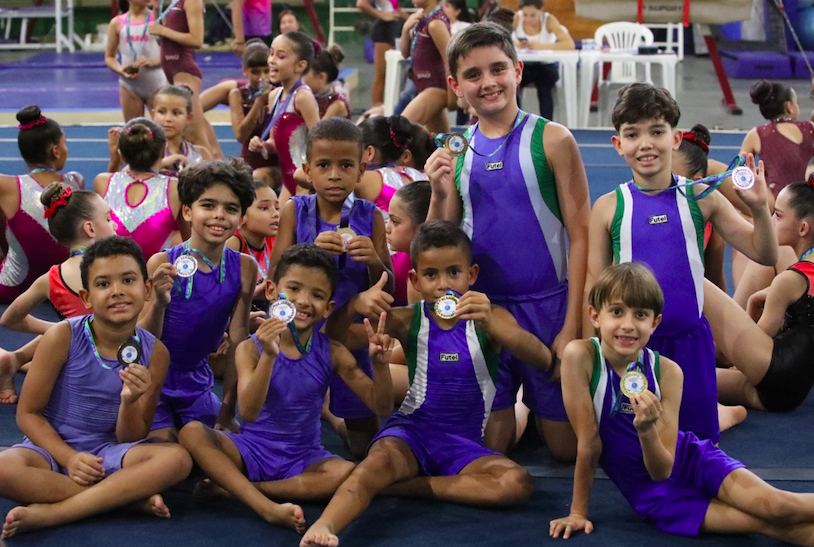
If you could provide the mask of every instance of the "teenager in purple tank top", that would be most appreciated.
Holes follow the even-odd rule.
[[[577,531],[593,532],[593,524],[589,519],[589,499],[597,461],[637,513],[663,531],[692,537],[703,533],[759,533],[794,544],[804,545],[814,526],[814,509],[810,503],[811,495],[784,492],[770,486],[707,440],[700,441],[693,433],[679,430],[678,416],[683,387],[682,372],[677,363],[645,347],[661,319],[664,297],[654,274],[640,263],[623,263],[606,268],[589,294],[589,316],[600,337],[574,341],[567,346],[563,362],[563,388],[568,414],[580,440],[574,479],[574,493],[569,516],[550,521],[550,536],[568,538]]]
[[[141,324],[166,344],[171,354],[170,367],[153,424],[151,436],[172,441],[183,425],[195,420],[235,431],[236,373],[234,367],[234,346],[248,336],[249,311],[257,277],[257,266],[251,258],[225,247],[225,243],[235,232],[242,216],[253,202],[254,192],[250,169],[238,158],[228,160],[200,163],[183,170],[179,182],[179,192],[184,220],[191,223],[192,235],[186,242],[153,256],[147,264],[155,283],[156,297]],[[207,358],[222,344],[227,327],[229,340],[224,375],[223,406],[213,391],[213,374]]]
[[[633,180],[597,200],[591,213],[587,287],[611,264],[638,261],[649,265],[665,291],[664,319],[650,341],[649,348],[675,361],[682,367],[687,388],[681,403],[679,428],[715,442],[720,438],[714,348],[711,329],[703,313],[704,292],[703,229],[708,220],[723,238],[752,259],[765,264],[775,264],[778,246],[767,204],[767,192],[762,165],[756,167],[751,153],[747,159],[747,166],[755,176],[755,185],[750,190],[735,190],[752,212],[753,225],[744,220],[726,198],[718,192],[706,193],[707,183],[689,187],[685,178],[672,175],[672,154],[681,143],[681,133],[675,130],[680,116],[678,105],[666,91],[648,84],[631,84],[622,91],[614,108],[613,119],[617,131],[612,140],[617,151],[632,168]],[[721,406],[721,422],[730,425],[743,409],[728,410]],[[586,322],[582,332],[590,332],[591,324]],[[653,119],[642,118],[644,112]]]
[[[314,245],[293,245],[283,254],[275,272],[275,281],[267,280],[265,286],[269,300],[276,301],[279,293],[295,306],[296,314],[288,325],[275,315],[265,321],[253,336],[239,346],[236,359],[241,390],[240,411],[245,420],[238,434],[213,431],[197,421],[188,425],[180,432],[180,439],[213,482],[224,487],[270,522],[302,532],[305,524],[301,507],[290,504],[279,505],[266,498],[302,500],[329,498],[355,467],[325,450],[321,444],[321,411],[331,378],[335,373],[373,410],[384,417],[390,414],[393,396],[389,370],[392,342],[383,333],[384,321],[380,322],[378,334],[368,327],[370,354],[376,370],[373,381],[361,373],[347,349],[318,331],[319,324],[333,306],[331,295],[336,282],[336,268],[332,256]],[[207,481],[196,487],[199,494],[206,494],[212,485]]]
[[[111,235],[88,246],[80,266],[84,301],[91,306],[92,315],[72,318],[52,327],[43,336],[24,383],[18,407],[18,423],[26,437],[23,442],[0,454],[0,496],[28,505],[13,508],[3,520],[1,539],[39,528],[63,524],[138,503],[159,517],[169,518],[169,511],[159,493],[187,477],[192,463],[188,453],[178,445],[144,443],[168,367],[169,356],[166,347],[150,333],[136,325],[141,310],[152,291],[141,250],[131,239]],[[115,473],[115,480],[106,478]]]
[[[326,250],[333,256],[338,268],[337,287],[334,299],[340,307],[346,304],[349,299],[377,282],[385,284],[391,293],[394,285],[390,255],[387,247],[384,221],[381,214],[372,203],[357,198],[350,207],[345,201],[361,178],[364,168],[362,160],[361,131],[349,120],[342,118],[330,118],[317,123],[309,133],[308,156],[304,171],[317,194],[307,196],[297,196],[282,207],[280,224],[271,259],[273,270],[286,248],[296,243],[313,243]],[[334,379],[331,386],[331,410],[335,427],[347,426],[349,443],[355,455],[362,457],[368,444],[378,430],[378,420],[363,403],[338,380]],[[371,366],[365,351],[358,351],[354,353],[360,367],[370,376]]]

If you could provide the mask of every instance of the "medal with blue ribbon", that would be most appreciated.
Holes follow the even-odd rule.
[[[194,279],[194,275],[198,269],[198,263],[195,255],[204,261],[211,271],[218,271],[216,282],[220,285],[225,278],[226,273],[225,256],[222,254],[220,262],[217,267],[200,251],[189,246],[189,239],[184,244],[184,251],[174,262],[178,277],[187,279],[184,294],[185,299],[189,299],[192,294]]]
[[[642,393],[648,389],[648,381],[645,373],[644,352],[640,351],[639,358],[634,362],[627,365],[625,374],[621,377],[618,388],[615,382],[612,383],[612,407],[611,412],[614,413],[620,410],[622,401],[619,392],[625,395],[628,399],[633,396]]]
[[[112,367],[106,364],[98,350],[91,324],[93,320],[92,314],[84,320],[84,330],[91,344],[91,348],[98,363],[104,368],[108,370],[120,367],[125,368],[131,364],[140,363],[142,355],[142,349],[137,331],[125,342],[118,348],[117,355],[118,367]]]
[[[484,157],[492,157],[500,151],[523,120],[528,115],[524,111],[520,110],[517,115],[513,126],[509,133],[505,135],[502,142],[494,151],[489,154],[483,154],[477,151],[470,143],[465,135],[460,133],[441,133],[435,136],[434,140],[437,145],[448,149],[453,155],[458,156],[464,155],[470,149],[477,155]],[[477,122],[473,128],[472,133],[477,127]]]
[[[639,190],[646,193],[653,192],[660,192],[672,189],[676,189],[689,200],[696,201],[702,199],[717,189],[723,182],[723,181],[731,176],[735,185],[744,190],[753,187],[755,180],[755,175],[752,170],[745,166],[745,158],[739,155],[732,161],[723,173],[709,176],[698,180],[679,183],[677,176],[673,175],[674,183],[666,188],[646,188],[641,186],[633,181],[631,181]],[[700,184],[705,184],[709,186],[697,195],[688,195],[683,189]]]

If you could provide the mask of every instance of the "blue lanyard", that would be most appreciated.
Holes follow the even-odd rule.
[[[311,345],[313,338],[313,331],[308,341],[304,347],[299,338],[299,332],[296,326],[293,318],[288,322],[287,326],[291,335],[295,345],[299,352],[304,355],[310,353]],[[287,300],[285,293],[279,293],[278,300]]]
[[[160,23],[165,17],[171,9],[172,10],[181,0],[175,0],[168,6],[166,10],[162,11],[161,10],[163,7],[163,0],[161,0],[159,9],[160,15],[156,19],[155,23]]]
[[[189,246],[189,239],[184,244],[184,252],[181,254],[194,254],[201,258],[212,271],[218,270],[217,284],[221,284],[225,278],[226,273],[225,256],[225,251],[222,255],[219,265],[217,269],[212,262],[200,251]],[[186,300],[192,296],[193,284],[195,275],[194,274],[188,278],[184,296]]]
[[[85,249],[78,249],[76,250],[70,251],[69,258],[71,258],[75,256],[79,256],[84,255],[85,251]]]
[[[141,40],[141,49],[138,54],[133,46],[133,42],[130,31],[130,12],[128,11],[125,22],[127,41],[134,58],[134,62],[140,57],[144,50],[146,38],[151,16],[150,12],[148,9]]]
[[[264,237],[263,244],[263,257],[265,266],[265,270],[254,254],[253,249],[245,238],[242,234],[237,233],[238,237],[245,243],[247,248],[249,252],[245,253],[254,261],[263,277],[267,277],[270,263],[270,258],[268,254],[268,248]]]
[[[31,175],[44,172],[52,172],[56,174],[57,170],[52,168],[47,168],[39,167],[41,168],[36,168],[31,170],[29,173]]]
[[[441,10],[441,6],[439,4],[432,12],[419,22],[415,25],[414,32],[411,42],[410,55],[411,60],[413,59],[418,38],[420,33],[429,25],[429,21]],[[444,20],[448,22],[446,17],[444,14]]]
[[[672,189],[676,189],[689,200],[696,201],[702,199],[718,188],[722,184],[725,179],[730,177],[735,169],[740,166],[745,165],[745,158],[739,155],[735,157],[723,173],[712,175],[696,181],[691,181],[684,183],[678,183],[677,177],[673,175],[674,183],[666,188],[662,189],[655,189],[645,188],[632,181],[636,188],[643,192],[659,192]],[[699,184],[706,184],[709,186],[698,195],[690,196],[686,194],[683,188],[693,186]]]
[[[813,247],[804,252],[800,259],[800,261],[803,261],[814,252],[814,247]]]
[[[492,157],[499,152],[522,122],[528,114],[521,110],[519,110],[512,128],[505,136],[497,149],[488,154],[479,153],[470,143],[467,143],[468,148],[472,150],[477,155],[484,157]],[[448,134],[443,133],[436,135],[435,140],[436,143],[442,146]],[[478,124],[477,121],[468,133],[471,137],[477,129]]]
[[[283,88],[277,95],[272,110],[272,117],[269,123],[264,130],[261,136],[261,140],[267,140],[275,124],[280,116],[287,111],[289,105],[294,96],[297,89],[303,85],[302,80],[298,80],[292,88],[284,101],[281,99],[285,90]]]
[[[93,319],[93,315],[86,317],[84,324],[84,330],[90,341],[92,350],[99,364],[104,368],[108,370],[112,370],[123,365],[119,364],[114,367],[108,366],[104,361],[99,352],[96,344],[91,326],[91,323]],[[140,343],[137,330],[135,329],[133,338],[138,343]]]

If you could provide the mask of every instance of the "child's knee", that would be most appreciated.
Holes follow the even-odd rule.
[[[188,422],[185,426],[184,425],[178,434],[178,442],[187,449],[199,446],[204,442],[208,441],[212,441],[215,431],[204,424],[198,421]]]
[[[803,513],[800,497],[794,493],[773,488],[772,490],[764,495],[758,495],[754,501],[768,520],[774,523],[781,523],[798,520]]]
[[[167,466],[167,470],[175,477],[179,480],[182,480],[188,476],[192,470],[193,460],[188,450],[183,446],[179,444],[174,444],[170,445],[166,445],[166,449],[162,455],[163,463]]]
[[[502,505],[512,505],[524,502],[529,500],[534,490],[534,484],[531,475],[522,467],[516,466],[505,471],[500,478],[499,481],[502,488],[499,490],[497,502]]]

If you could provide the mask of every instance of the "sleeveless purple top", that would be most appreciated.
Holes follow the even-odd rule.
[[[77,451],[89,451],[102,444],[118,442],[115,433],[121,399],[122,381],[119,377],[119,362],[114,359],[102,359],[110,369],[103,368],[97,359],[84,327],[88,315],[67,319],[73,333],[67,360],[54,385],[51,396],[43,415],[64,441]],[[138,327],[136,329],[143,352],[140,364],[148,367],[156,338],[147,331]]]
[[[274,363],[267,396],[256,422],[242,422],[241,434],[246,433],[299,447],[321,446],[321,413],[325,395],[331,380],[332,370],[330,347],[330,340],[326,335],[315,330],[312,336],[310,352],[297,359],[292,359],[280,352]],[[251,337],[262,356],[263,349],[256,336]]]
[[[317,195],[311,195],[293,196],[296,208],[296,243],[313,243],[319,233],[327,231],[336,231],[340,225],[325,222],[319,215],[317,209]],[[367,266],[363,263],[354,261],[349,257],[345,257],[344,266],[338,269],[337,286],[333,299],[336,303],[336,309],[341,307],[357,294],[366,290],[370,287],[370,280]],[[376,213],[376,207],[372,202],[357,198],[350,207],[346,203],[343,207],[342,216],[348,218],[349,226],[357,235],[362,236],[372,237],[374,221]],[[334,257],[339,265],[342,257]]]
[[[208,355],[216,350],[222,341],[241,289],[241,270],[240,253],[224,247],[222,260],[225,261],[226,275],[222,283],[218,283],[218,264],[212,272],[204,272],[199,268],[194,275],[193,290],[189,299],[184,298],[187,279],[177,278],[171,292],[171,302],[166,308],[161,339],[170,352],[170,372],[191,371],[201,368],[208,369]],[[184,252],[184,245],[180,244],[167,250],[168,259],[171,264]],[[165,391],[174,387],[165,384]],[[210,369],[210,386],[212,373]]]

